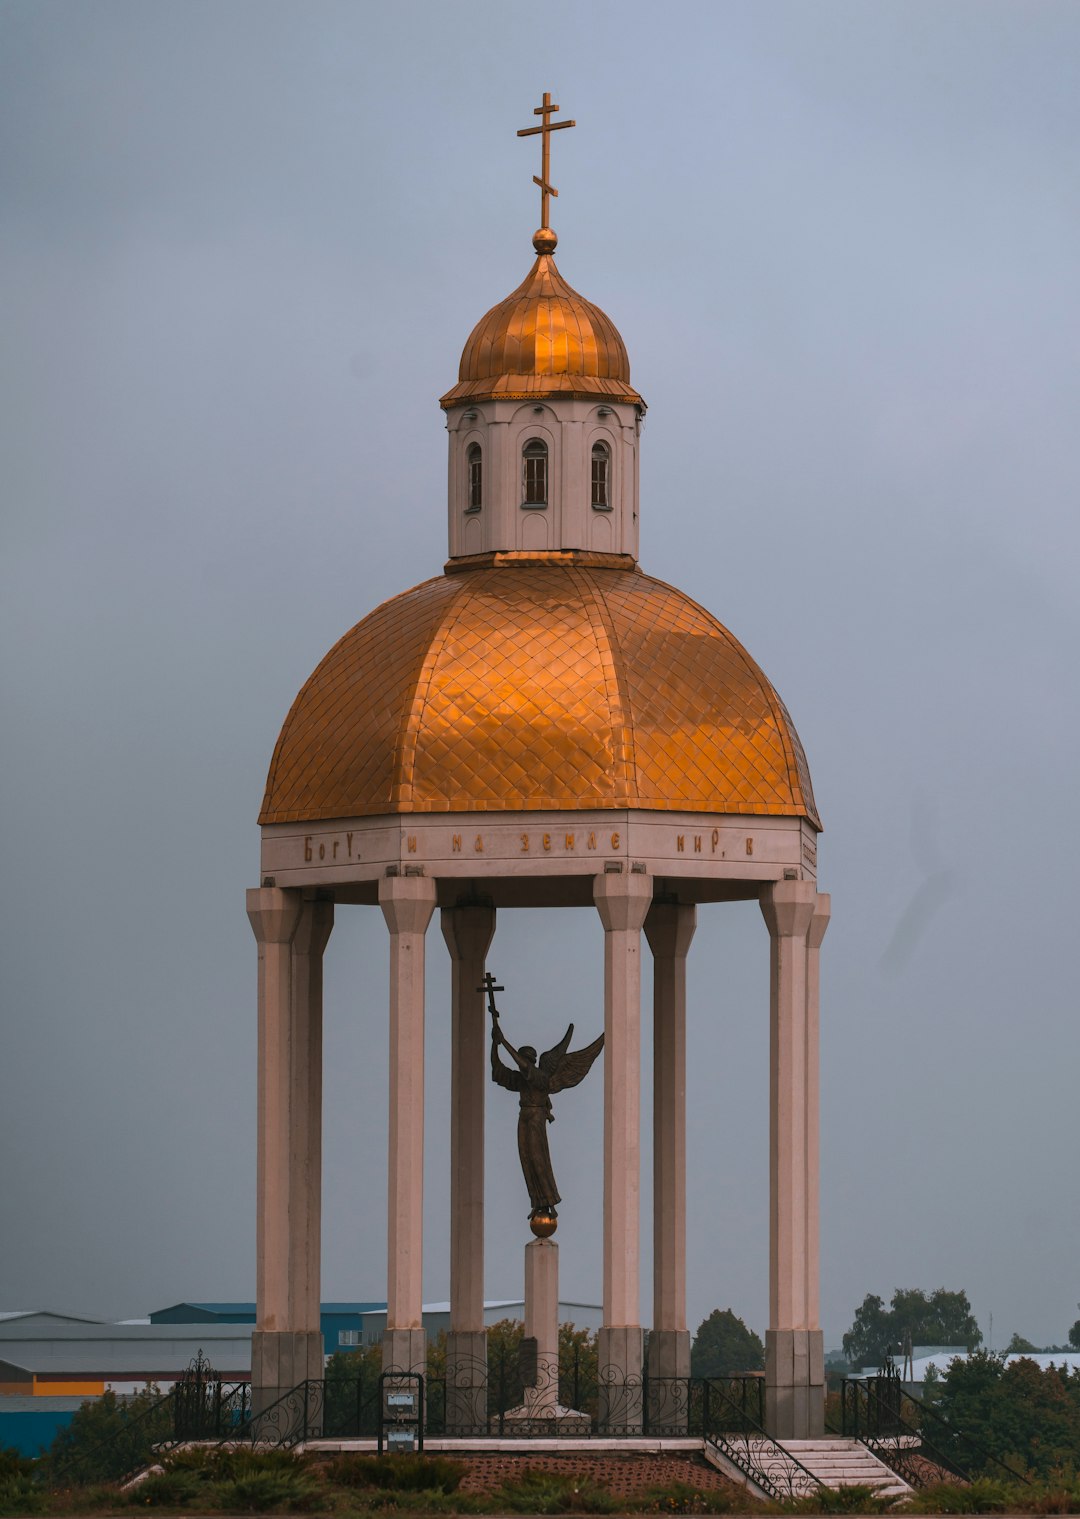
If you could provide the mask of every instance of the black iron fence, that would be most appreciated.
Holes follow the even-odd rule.
[[[907,1392],[897,1374],[886,1372],[876,1377],[844,1380],[841,1389],[841,1434],[858,1439],[914,1488],[924,1487],[951,1477],[965,1483],[984,1475],[1028,1485],[1028,1477],[957,1429],[931,1405]]]
[[[427,1435],[491,1435],[503,1437],[555,1434],[580,1437],[641,1435],[705,1437],[764,1432],[764,1379],[752,1376],[709,1379],[630,1377],[571,1359],[524,1368],[512,1357],[487,1366],[482,1361],[458,1360],[423,1378],[423,1424]],[[378,1435],[382,1405],[380,1374],[358,1357],[356,1375],[306,1381],[292,1388],[262,1389],[253,1396],[248,1385],[205,1380],[195,1386],[179,1384],[169,1399],[172,1426],[164,1447],[195,1441],[256,1443],[287,1447],[311,1439],[374,1439]]]

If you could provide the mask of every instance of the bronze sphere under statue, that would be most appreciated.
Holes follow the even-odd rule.
[[[557,1215],[554,1208],[542,1207],[533,1211],[529,1218],[530,1228],[536,1237],[542,1239],[550,1238],[557,1230]]]

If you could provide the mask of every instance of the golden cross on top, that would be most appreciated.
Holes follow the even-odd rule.
[[[550,163],[550,135],[554,130],[575,127],[575,120],[552,122],[549,117],[561,108],[552,102],[550,92],[544,92],[542,105],[534,109],[533,114],[543,117],[542,125],[519,130],[516,134],[520,137],[542,134],[542,164],[540,177],[533,175],[533,181],[541,190],[541,229],[549,229],[549,196],[558,196],[558,190],[549,183]]]

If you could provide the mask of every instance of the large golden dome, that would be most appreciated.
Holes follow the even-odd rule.
[[[440,399],[443,407],[494,399],[531,399],[547,396],[590,399],[605,398],[644,404],[630,384],[630,366],[624,342],[609,317],[566,284],[550,255],[541,251],[524,282],[480,320],[467,341],[461,359],[458,384]]]
[[[819,827],[804,751],[784,705],[756,663],[719,622],[681,592],[632,568],[602,566],[598,555],[497,556],[487,566],[456,569],[389,600],[353,628],[328,654],[300,692],[282,729],[270,769],[260,822],[266,824],[403,813],[627,808],[806,817]]]

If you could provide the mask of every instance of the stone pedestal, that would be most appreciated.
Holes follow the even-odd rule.
[[[688,1330],[653,1329],[649,1336],[648,1363],[648,1409],[650,1433],[668,1436],[686,1435],[688,1423],[691,1336]]]
[[[766,1428],[775,1439],[821,1439],[824,1434],[825,1381],[823,1355],[823,1336],[821,1330],[767,1330],[765,1342],[766,1354]]]
[[[487,1396],[487,1337],[484,1331],[451,1331],[447,1334],[446,1353],[446,1434],[456,1436],[486,1434],[488,1429]]]
[[[644,1331],[640,1326],[602,1327],[598,1334],[599,1432],[613,1436],[641,1434],[643,1422],[643,1398]]]
[[[535,1363],[527,1373],[523,1403],[506,1415],[505,1422],[516,1426],[517,1432],[535,1435],[580,1434],[591,1432],[591,1421],[587,1415],[561,1405],[559,1401],[558,1247],[552,1240],[535,1239],[525,1247],[525,1343],[522,1360],[532,1360],[530,1352],[535,1348]]]
[[[426,1375],[427,1334],[424,1328],[416,1329],[385,1329],[382,1338],[382,1368],[384,1372]]]
[[[306,1381],[322,1381],[324,1374],[324,1341],[320,1331],[261,1331],[256,1329],[252,1334],[252,1412],[258,1414]],[[316,1406],[318,1399],[309,1399],[309,1406]],[[320,1430],[311,1429],[309,1425],[308,1433],[317,1434]]]
[[[536,1343],[536,1372],[534,1385],[525,1387],[524,1400],[526,1416],[532,1419],[553,1417],[558,1407],[558,1247],[553,1240],[535,1239],[525,1247],[525,1338]]]

